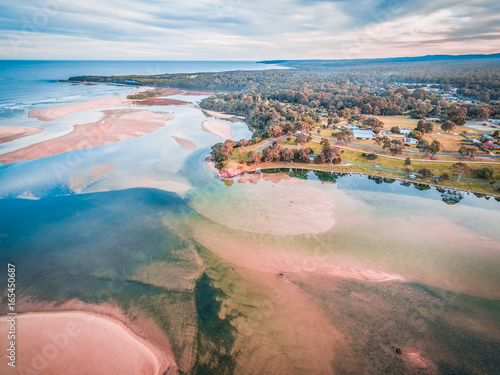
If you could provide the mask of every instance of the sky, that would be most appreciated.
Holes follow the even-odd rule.
[[[500,53],[500,0],[336,0],[171,0],[0,0],[0,59],[93,60],[243,60],[250,61],[280,59],[339,59],[414,56],[441,54],[483,54]]]

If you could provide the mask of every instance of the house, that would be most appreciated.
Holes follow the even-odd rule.
[[[309,155],[309,159],[310,161],[314,161],[315,159],[318,155],[319,154],[313,154],[315,153]]]
[[[341,128],[354,130],[358,130],[359,128],[359,127],[352,125],[348,125],[346,126],[342,126]]]
[[[406,129],[402,128],[404,129],[400,129],[400,134],[407,135],[411,133],[412,131],[412,129]]]
[[[487,142],[483,143],[483,146],[488,149],[493,150],[495,150],[499,148],[500,147],[496,144],[491,142]]]
[[[410,144],[414,144],[415,145],[419,143],[419,141],[417,139],[413,138],[407,138],[409,137],[403,139],[404,143]]]
[[[362,139],[371,140],[375,138],[375,135],[373,131],[369,130],[367,130],[353,129],[353,138],[358,139]]]
[[[494,138],[493,137],[487,134],[483,134],[482,137],[483,142],[486,141],[490,141]]]
[[[482,142],[477,139],[473,138],[472,140],[471,138],[471,142],[477,145],[480,145],[481,143]]]

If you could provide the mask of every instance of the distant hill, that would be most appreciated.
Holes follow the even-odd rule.
[[[333,67],[355,65],[382,64],[393,63],[416,62],[432,62],[444,60],[460,61],[486,59],[500,59],[500,53],[496,54],[491,54],[487,55],[483,54],[455,55],[430,55],[414,57],[381,58],[363,59],[348,59],[326,60],[317,59],[303,60],[271,60],[259,61],[259,63],[272,64],[278,64],[293,67]]]

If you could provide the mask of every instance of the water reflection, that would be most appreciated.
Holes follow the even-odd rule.
[[[296,178],[303,180],[321,181],[323,183],[330,183],[334,184],[339,183],[341,178],[343,183],[350,179],[359,178],[375,183],[377,185],[389,185],[394,184],[398,180],[391,178],[368,175],[368,176],[356,174],[332,172],[302,169],[284,168],[274,168],[260,171],[247,173],[241,176],[263,175],[274,174],[277,176],[272,180],[277,182],[286,177]],[[397,185],[405,188],[412,187],[420,192],[430,192],[439,193],[439,195],[435,194],[431,195],[427,194],[425,198],[436,198],[439,196],[442,201],[447,204],[456,204],[463,201],[466,196],[477,202],[476,198],[483,198],[488,201],[491,197],[485,194],[464,192],[459,190],[430,185],[412,181],[402,181]],[[257,180],[253,178],[238,177],[238,183],[243,183],[248,182],[255,183]],[[408,195],[413,195],[413,193],[404,189],[395,188],[390,191]],[[233,184],[232,179],[223,180],[225,185],[229,187]],[[375,185],[365,187],[368,189],[375,189]],[[494,197],[494,200],[500,202],[500,197]],[[354,186],[354,184],[349,183],[350,188]]]

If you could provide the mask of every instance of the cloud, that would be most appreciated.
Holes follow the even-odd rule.
[[[240,60],[412,56],[436,53],[477,53],[483,51],[500,52],[500,6],[496,1],[482,0],[471,2],[456,0],[438,0],[431,2],[423,0],[353,0],[349,1],[301,0],[200,0],[189,2],[177,0],[166,2],[158,0],[87,0],[80,2],[68,0],[25,0],[3,4],[0,19],[0,58],[17,59],[129,59]]]

